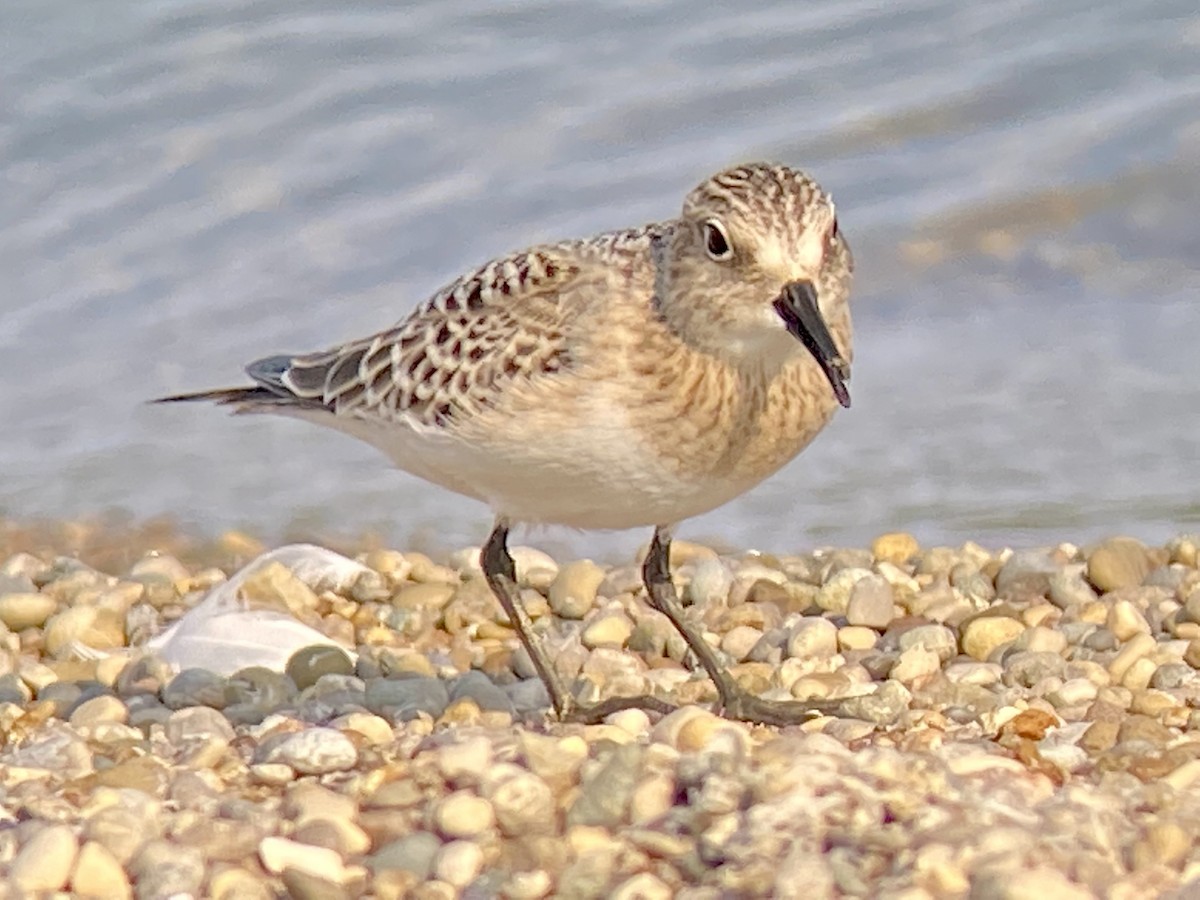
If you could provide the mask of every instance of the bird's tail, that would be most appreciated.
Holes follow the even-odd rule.
[[[283,381],[295,357],[289,356],[275,356],[256,361],[247,367],[247,372],[256,383],[252,386],[210,390],[173,395],[156,399],[153,403],[167,403],[204,401],[232,407],[235,413],[268,412],[313,408],[321,408],[321,404],[309,398],[299,396]]]
[[[278,406],[286,405],[286,400],[278,394],[260,386],[219,389],[173,395],[154,399],[151,403],[173,403],[202,401],[213,402],[219,405],[234,407],[236,412],[248,412]]]

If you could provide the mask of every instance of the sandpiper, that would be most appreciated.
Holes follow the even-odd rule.
[[[725,716],[776,724],[800,721],[812,710],[807,702],[766,700],[743,691],[681,608],[667,568],[673,526],[726,503],[777,471],[800,452],[830,420],[838,404],[848,407],[851,326],[848,302],[853,263],[829,196],[808,175],[787,166],[757,163],[731,167],[708,178],[686,196],[680,217],[585,239],[533,247],[490,262],[448,284],[391,329],[322,352],[262,358],[246,367],[254,385],[166,397],[164,401],[209,400],[246,412],[290,415],[342,431],[378,447],[401,469],[490,505],[496,523],[480,554],[486,579],[516,629],[560,717],[593,721],[616,709],[639,705],[669,709],[659,698],[619,698],[584,706],[567,690],[544,652],[521,604],[507,538],[513,523],[556,523],[587,529],[655,528],[642,572],[650,604],[670,619],[715,684]]]

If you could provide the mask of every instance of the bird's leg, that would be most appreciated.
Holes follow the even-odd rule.
[[[487,581],[516,631],[550,697],[556,715],[561,719],[571,711],[572,701],[533,633],[532,624],[520,600],[514,562],[507,546],[509,527],[507,520],[499,517],[481,552],[481,566]]]
[[[728,718],[765,724],[783,725],[800,723],[819,713],[834,711],[834,705],[813,702],[764,700],[743,690],[720,663],[714,650],[697,630],[683,615],[669,571],[670,528],[661,525],[655,530],[643,568],[643,577],[651,606],[666,616],[685,641],[716,686],[722,714]]]
[[[717,688],[722,706],[728,709],[731,700],[740,690],[717,658],[715,652],[703,637],[684,616],[669,572],[669,555],[671,536],[669,528],[660,525],[655,531],[643,567],[643,579],[651,606],[666,616],[697,658]]]
[[[675,707],[653,696],[625,697],[613,697],[595,704],[579,704],[565,688],[534,634],[531,622],[520,599],[513,559],[507,548],[509,524],[504,518],[499,517],[481,552],[481,566],[487,581],[516,631],[550,697],[555,712],[560,720],[581,722],[587,724],[599,722],[612,713],[625,709],[640,708],[665,713],[673,711]]]

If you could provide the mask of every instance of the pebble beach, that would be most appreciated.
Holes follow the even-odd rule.
[[[440,557],[371,545],[339,547],[338,575],[314,574],[240,532],[202,543],[165,527],[83,524],[31,527],[0,523],[0,896],[300,898],[669,897],[1134,898],[1200,896],[1200,536],[1186,534],[1157,547],[1127,537],[1038,548],[924,547],[908,533],[882,534],[867,547],[796,551],[795,555],[727,554],[678,540],[672,549],[673,574],[683,602],[744,687],[767,697],[820,701],[826,713],[787,729],[727,721],[708,709],[716,693],[665,619],[645,605],[637,559],[607,566],[513,548],[525,603],[560,672],[582,700],[651,693],[679,707],[667,715],[627,709],[594,726],[554,722],[542,687],[478,570],[478,547]],[[165,639],[223,596],[253,623],[234,636],[193,627],[191,653]],[[265,647],[287,654],[247,665]]]

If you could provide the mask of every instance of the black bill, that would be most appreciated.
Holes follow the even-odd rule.
[[[789,332],[802,342],[815,359],[828,379],[839,403],[846,408],[850,408],[850,396],[845,383],[849,376],[849,365],[839,352],[818,307],[816,291],[811,281],[799,281],[786,284],[780,296],[774,303],[774,308],[783,320]]]

